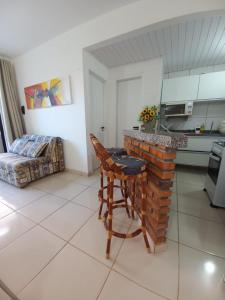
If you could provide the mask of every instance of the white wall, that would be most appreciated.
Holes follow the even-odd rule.
[[[108,147],[112,147],[116,145],[116,122],[117,100],[117,82],[121,80],[131,79],[132,78],[141,77],[142,81],[142,93],[137,101],[139,102],[140,106],[140,111],[144,106],[149,105],[159,105],[160,103],[161,90],[162,78],[162,68],[163,66],[161,57],[157,59],[150,60],[138,63],[126,65],[114,68],[109,69],[109,75],[107,83],[106,81],[105,98],[105,104],[106,138],[106,144]]]
[[[81,25],[51,40],[15,59],[15,66],[21,103],[24,105],[24,87],[31,85],[56,76],[68,75],[72,74],[72,86],[74,101],[73,105],[54,108],[31,110],[26,112],[25,121],[28,132],[36,134],[41,134],[58,135],[65,139],[65,147],[66,167],[84,172],[88,172],[88,156],[86,136],[87,132],[85,114],[83,60],[83,49],[94,44],[158,22],[193,13],[199,13],[219,9],[217,10],[225,9],[225,0],[172,0],[174,2],[162,0],[142,0],[113,11],[89,22]]]

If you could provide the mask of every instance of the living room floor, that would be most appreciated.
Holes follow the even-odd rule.
[[[203,191],[204,173],[197,171],[191,171],[184,169],[178,169],[174,183],[167,245],[154,254],[147,253],[141,236],[126,241],[114,237],[112,241],[111,260],[105,260],[106,233],[102,221],[97,219],[98,201],[97,194],[99,183],[99,179],[97,174],[90,177],[83,177],[67,172],[50,176],[31,184],[25,189],[16,188],[0,181],[0,279],[20,300],[72,300],[76,299],[86,300],[90,299],[109,300],[122,299],[161,300],[165,299],[196,300],[225,300],[225,284],[223,280],[225,272],[225,210],[210,208],[207,195]],[[122,209],[115,213],[114,224],[117,230],[127,231],[134,227],[136,221],[130,221]],[[0,290],[0,300],[10,299]]]

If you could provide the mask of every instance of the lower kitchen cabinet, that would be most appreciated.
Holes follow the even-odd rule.
[[[206,167],[208,166],[209,158],[209,153],[207,152],[189,151],[182,150],[178,150],[175,162],[177,164],[187,165],[194,166]]]
[[[207,167],[208,166],[209,158],[209,154],[211,150],[212,146],[212,143],[220,138],[219,136],[202,136],[198,135],[200,136],[188,136],[188,143],[186,148],[182,148],[178,149],[177,153],[176,164],[195,166]]]

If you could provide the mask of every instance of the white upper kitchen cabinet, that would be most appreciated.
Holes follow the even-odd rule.
[[[175,102],[179,102],[192,100],[192,101],[197,99],[199,80],[199,75],[192,75],[194,76],[179,77],[167,79],[163,79],[162,97],[162,103]]]
[[[198,98],[199,100],[212,99],[225,99],[225,71],[220,71],[222,72],[216,72],[204,74],[200,75],[200,80]]]

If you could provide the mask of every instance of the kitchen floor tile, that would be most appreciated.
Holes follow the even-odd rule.
[[[147,253],[144,241],[141,235],[139,237],[128,240],[125,241],[120,251],[117,259],[113,268],[114,269],[124,275],[128,278],[134,281],[150,290],[168,298],[172,300],[177,299],[178,283],[178,244],[174,242],[168,240],[164,251],[157,253]]]
[[[76,197],[72,200],[75,203],[77,203],[90,209],[94,211],[95,211],[99,208],[100,204],[98,197],[98,189],[91,187],[89,187]]]
[[[28,232],[0,252],[0,277],[3,282],[16,294],[22,289],[33,279],[58,251],[62,248],[65,243],[60,239],[38,226]]]
[[[206,220],[213,221],[221,223],[222,221],[220,217],[219,216],[218,211],[216,208],[212,208],[210,205],[210,201],[205,192],[201,191],[199,192],[195,192],[196,196],[197,197],[184,196],[186,195],[180,194],[178,196],[178,211],[184,213],[199,217]]]
[[[113,270],[110,274],[108,279],[100,295],[99,300],[113,300],[118,299],[118,300],[122,299],[127,300],[138,300],[136,299],[145,300],[165,300],[165,298],[163,298],[137,285],[123,276],[114,271]]]
[[[170,195],[171,202],[170,209],[177,211],[178,208],[177,197],[176,193],[172,193],[171,197]]]
[[[225,226],[225,208],[220,208],[219,210],[218,208],[218,213],[220,217],[221,220],[224,224]]]
[[[19,209],[35,200],[39,199],[40,198],[46,194],[44,192],[29,186],[22,189],[10,185],[6,188],[2,190],[4,191],[0,191],[0,202],[1,202],[6,205],[13,209]]]
[[[50,263],[23,291],[19,294],[20,300],[75,300],[73,299],[82,300],[91,300],[96,299],[106,279],[109,272],[109,269],[96,261],[85,254],[69,245],[67,245]]]
[[[171,211],[169,217],[169,221],[167,234],[167,238],[176,242],[178,242],[178,221],[177,212],[175,211]]]
[[[225,260],[184,246],[180,246],[180,286],[179,290],[180,294],[179,299],[182,300],[220,300],[225,299],[225,285],[223,279],[225,271]]]
[[[0,299],[3,300],[11,300],[11,299],[0,287]]]
[[[179,182],[179,184],[177,186],[178,198],[179,196],[179,194],[183,194],[185,196],[194,197],[192,198],[201,197],[201,194],[206,193],[203,191],[204,185],[202,184],[195,184],[191,183]]]
[[[41,225],[50,231],[56,234],[61,237],[65,240],[69,240],[75,233],[88,219],[93,213],[93,211],[92,211],[87,208],[72,203],[68,203],[63,207],[58,210],[42,222]]]
[[[182,171],[177,173],[177,180],[178,186],[180,182],[203,185],[205,180],[205,177],[201,174],[203,173],[198,173],[195,171],[190,172],[186,171],[182,172]]]
[[[0,249],[4,248],[5,247],[21,235],[33,227],[35,224],[26,218],[21,215],[17,213],[13,213],[0,220]]]
[[[180,213],[179,214],[179,235],[180,243],[187,245],[196,249],[199,249],[206,252],[214,254],[221,257],[225,257],[225,225],[205,220]]]
[[[67,202],[67,200],[51,195],[47,195],[37,200],[26,206],[22,209],[19,212],[25,216],[26,216],[35,222],[38,223],[42,221],[45,218]]]
[[[111,266],[114,261],[117,254],[124,240],[116,237],[112,237],[111,252],[110,259],[106,259],[106,255],[105,254],[106,250],[107,236],[107,232],[105,228],[102,220],[99,220],[96,213],[85,225],[73,238],[70,242],[73,245],[81,249],[90,255],[94,257],[106,265]],[[113,220],[113,228],[120,232],[127,232],[129,226],[118,220],[115,217]]]
[[[7,206],[0,202],[0,219],[8,215],[14,211]]]

